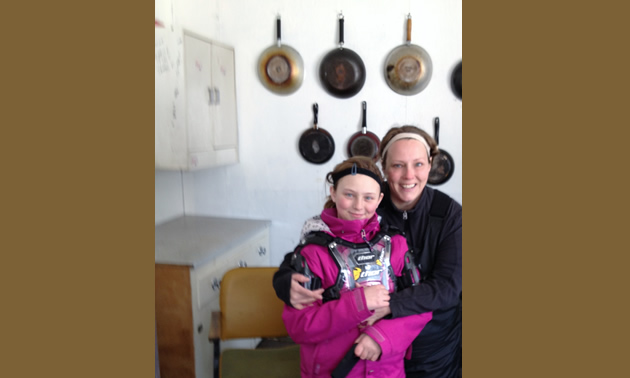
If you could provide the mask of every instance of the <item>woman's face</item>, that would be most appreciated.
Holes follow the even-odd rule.
[[[391,197],[392,201],[397,208],[401,210],[409,210],[417,203],[423,190],[426,185],[430,170],[430,166],[426,148],[420,141],[412,139],[402,139],[395,142],[388,150],[386,162],[385,173],[391,193]]]
[[[360,174],[348,175],[341,178],[337,183],[337,188],[331,187],[330,192],[331,198],[336,206],[338,218],[346,220],[368,219],[372,217],[383,197],[383,193],[381,193],[379,184],[372,178],[368,176]]]

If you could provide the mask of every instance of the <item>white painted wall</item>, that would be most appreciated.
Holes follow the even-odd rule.
[[[433,119],[440,116],[440,145],[455,158],[455,173],[451,180],[438,187],[462,203],[462,102],[452,94],[449,83],[451,71],[462,57],[462,0],[225,0],[156,0],[156,18],[172,29],[184,28],[235,47],[238,119],[239,125],[240,164],[194,172],[156,172],[155,224],[183,214],[209,215],[272,220],[271,237],[271,264],[278,265],[284,254],[296,245],[303,220],[321,211],[327,192],[324,182],[324,175],[346,157],[346,142],[361,126],[361,101],[367,101],[367,127],[381,138],[390,127],[411,124],[433,133]],[[433,78],[425,90],[414,96],[402,96],[392,91],[385,82],[383,71],[384,61],[391,50],[405,42],[405,18],[408,12],[413,16],[412,43],[422,46],[431,56],[433,63]],[[325,54],[337,47],[338,37],[337,16],[341,10],[345,18],[345,46],[359,54],[365,63],[367,76],[362,92],[349,99],[338,99],[325,92],[318,80],[319,63]],[[279,96],[265,89],[258,79],[256,69],[258,58],[265,49],[275,43],[275,18],[278,13],[282,16],[282,41],[299,52],[305,64],[304,83],[298,91],[288,96]],[[335,156],[325,165],[314,165],[303,160],[296,146],[300,135],[313,125],[312,105],[315,101],[319,104],[319,126],[332,134],[336,145]]]

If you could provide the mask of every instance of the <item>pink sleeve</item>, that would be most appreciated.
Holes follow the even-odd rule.
[[[432,312],[426,313],[393,319],[384,319],[380,320],[371,327],[367,327],[362,331],[373,339],[380,345],[383,355],[388,355],[392,353],[405,352],[413,341],[420,333],[425,326],[432,318]]]
[[[302,310],[298,310],[290,306],[285,305],[283,316],[284,323],[291,338],[297,343],[316,343],[336,336],[350,329],[355,328],[362,322],[371,316],[372,312],[368,310],[363,292],[363,287],[358,289],[342,293],[339,299],[330,301],[324,304],[320,301],[315,302],[313,306],[308,307]]]

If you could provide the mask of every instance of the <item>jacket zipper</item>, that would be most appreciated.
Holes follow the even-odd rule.
[[[414,249],[410,240],[409,239],[412,235],[411,231],[407,236],[407,225],[408,215],[406,209],[403,213],[402,217],[405,222],[404,221],[403,228],[405,237],[407,241],[409,247],[412,251],[413,254],[417,253],[419,252],[412,249]],[[419,270],[421,270],[421,265],[419,262],[417,265]],[[421,276],[421,282],[424,281]]]
[[[373,253],[372,245],[368,240],[366,236],[366,233],[364,229],[362,229],[361,232],[362,239],[366,242],[371,253],[372,251]]]

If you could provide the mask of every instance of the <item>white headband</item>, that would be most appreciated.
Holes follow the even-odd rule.
[[[381,153],[381,158],[383,158],[388,150],[393,144],[395,142],[401,139],[414,139],[420,141],[425,147],[427,151],[427,154],[429,161],[431,156],[430,153],[430,147],[426,140],[421,136],[415,133],[410,133],[400,133],[396,135],[391,139],[383,150],[382,155]]]

